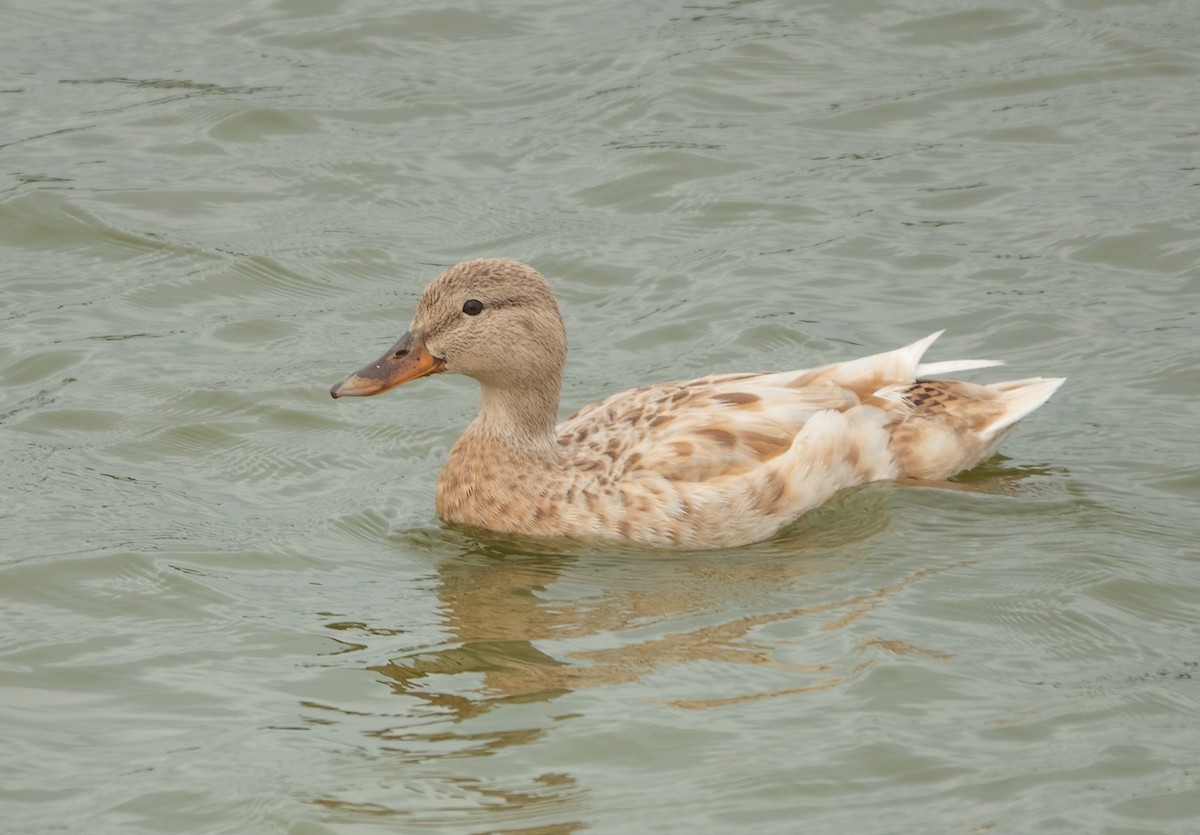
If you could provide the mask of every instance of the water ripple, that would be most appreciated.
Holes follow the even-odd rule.
[[[1200,73],[1195,4],[1067,1],[1054,4],[810,2],[802,13],[778,0],[691,5],[284,3],[161,4],[143,17],[108,0],[87,5],[11,3],[0,201],[0,384],[0,576],[0,718],[8,753],[0,813],[13,831],[227,831],[664,831],[907,831],[1192,831],[1200,813],[1193,770],[1199,579],[1194,556],[1197,271],[1195,82]],[[545,272],[561,299],[572,343],[563,412],[634,384],[732,370],[797,367],[885,349],[947,326],[937,357],[999,356],[1014,376],[1066,374],[1071,382],[986,465],[951,491],[870,487],[844,495],[768,542],[733,551],[689,555],[501,536],[440,526],[432,510],[435,473],[478,398],[468,381],[434,378],[377,399],[331,402],[328,385],[376,356],[406,328],[422,285],[449,263],[486,254],[527,258]]]

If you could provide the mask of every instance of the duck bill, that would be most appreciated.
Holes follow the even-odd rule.
[[[445,367],[445,361],[430,354],[419,336],[409,332],[375,362],[361,369],[334,385],[329,392],[334,399],[345,396],[369,396],[383,392],[413,380],[443,371]]]

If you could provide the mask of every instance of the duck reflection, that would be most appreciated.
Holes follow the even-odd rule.
[[[730,552],[655,554],[496,538],[475,540],[464,534],[437,531],[433,538],[459,537],[462,553],[439,566],[439,597],[445,625],[456,639],[449,646],[401,657],[370,669],[386,678],[396,692],[423,700],[464,720],[513,701],[549,700],[569,692],[629,683],[674,664],[722,665],[720,681],[708,680],[705,689],[744,688],[750,676],[728,676],[729,665],[784,672],[789,686],[758,691],[660,699],[676,707],[697,709],[834,687],[869,667],[871,652],[846,653],[814,665],[779,661],[780,648],[797,642],[796,633],[844,629],[877,606],[881,601],[934,570],[925,568],[876,589],[852,583],[822,583],[822,574],[843,573],[863,552],[856,546],[884,528],[886,489],[871,487],[846,496],[813,515],[783,538]],[[800,621],[777,631],[781,638],[756,639],[756,633],[771,625]],[[896,642],[874,643],[892,652],[910,650]],[[828,587],[846,589],[831,599]],[[798,599],[813,601],[801,606],[785,605]]]
[[[864,630],[859,621],[895,594],[933,574],[963,564],[936,557],[913,568],[911,543],[899,543],[899,553],[890,553],[883,536],[891,487],[876,485],[845,495],[805,519],[785,536],[736,551],[670,554],[502,538],[441,529],[411,531],[401,535],[410,547],[445,553],[436,574],[440,618],[449,637],[442,645],[405,654],[368,668],[409,704],[398,714],[354,716],[330,705],[309,705],[339,712],[387,756],[362,758],[363,780],[418,785],[428,801],[421,814],[464,827],[501,806],[519,831],[573,832],[585,825],[574,817],[589,788],[576,775],[533,767],[512,752],[536,750],[560,724],[588,709],[575,701],[558,712],[500,713],[498,708],[554,701],[600,688],[625,685],[631,710],[649,702],[684,710],[705,710],[757,700],[829,690],[856,679],[884,656],[915,653],[942,659],[948,655]],[[364,815],[404,819],[416,813],[408,802],[387,806],[361,803],[357,792],[348,789],[316,800],[336,820],[357,821]],[[380,627],[344,623],[369,634],[381,634]],[[550,816],[570,821],[536,830]],[[882,585],[867,578],[890,576]]]

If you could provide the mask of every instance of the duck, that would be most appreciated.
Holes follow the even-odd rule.
[[[436,482],[436,513],[447,524],[522,536],[614,540],[655,548],[690,549],[734,548],[767,539],[844,490],[876,481],[941,483],[991,457],[1020,420],[1045,403],[1066,379],[1036,377],[987,385],[944,379],[942,375],[1003,364],[992,360],[921,361],[941,331],[890,352],[800,370],[760,373],[725,373],[637,387],[584,407],[557,422],[568,342],[560,309],[545,278],[531,266],[501,257],[457,263],[437,276],[422,293],[407,331],[382,357],[331,386],[331,397],[370,396],[439,373],[467,375],[481,386],[479,411],[451,449]]]

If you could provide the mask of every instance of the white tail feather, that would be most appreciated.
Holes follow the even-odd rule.
[[[920,360],[930,347],[946,331],[943,329],[894,352],[896,356],[901,357],[912,367],[912,379],[926,378],[934,374],[941,374],[1003,365],[1004,361],[979,359],[952,360],[926,363],[921,363]]]
[[[1054,392],[1064,383],[1066,378],[1048,378],[1036,377],[1019,380],[990,384],[987,388],[997,393],[998,399],[1005,404],[1005,411],[1001,417],[984,428],[980,434],[986,439],[1009,427],[1045,403]]]
[[[915,381],[919,360],[937,338],[943,334],[944,329],[901,348],[838,364],[832,380],[840,382],[850,381],[863,376],[881,378],[899,383]]]
[[[928,379],[935,375],[1003,365],[1005,361],[995,360],[987,360],[969,359],[917,364],[916,369],[916,377]]]

